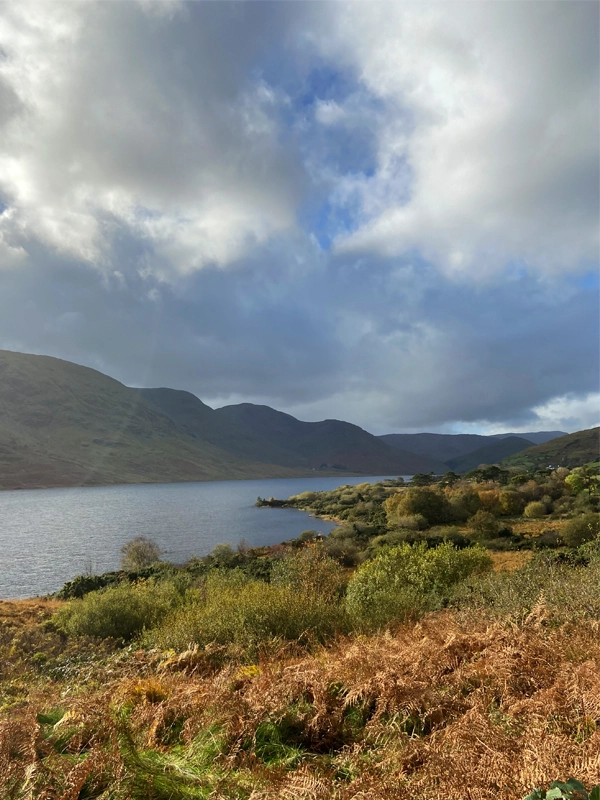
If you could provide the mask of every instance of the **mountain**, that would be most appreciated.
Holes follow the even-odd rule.
[[[447,469],[454,469],[450,462],[497,441],[515,437],[526,440],[531,444],[540,444],[567,434],[560,431],[542,431],[525,433],[507,433],[487,435],[467,434],[442,434],[428,433],[406,434],[388,434],[377,437],[393,447],[398,447],[410,452],[444,462]]]
[[[539,432],[513,433],[492,434],[489,438],[500,439],[511,437],[519,437],[527,440],[531,442],[535,445],[545,443],[553,439],[567,435],[567,433],[563,431],[537,431]]]
[[[437,461],[398,449],[390,447],[384,442],[357,426],[350,423],[331,419],[319,422],[302,422],[292,416],[266,406],[243,403],[217,409],[215,413],[232,425],[239,426],[275,447],[294,453],[297,462],[313,470],[327,467],[368,474],[412,474],[416,472],[436,472],[445,465]]]
[[[220,449],[207,441],[200,441],[181,431],[170,418],[145,401],[138,392],[95,370],[50,357],[0,351],[0,488],[33,488],[41,486],[59,486],[273,477],[292,477],[309,471],[253,462]]]
[[[465,455],[489,443],[489,437],[475,434],[455,434],[418,433],[416,434],[388,434],[378,437],[391,446],[396,447],[443,462]]]
[[[565,466],[571,468],[579,466],[598,460],[600,456],[600,427],[596,427],[563,436],[537,446],[531,447],[507,458],[502,463],[503,467],[517,467],[528,470],[553,466]]]
[[[498,463],[507,457],[531,447],[531,443],[526,439],[515,436],[489,441],[483,446],[474,451],[454,459],[447,461],[448,468],[459,473],[464,473],[476,468],[483,464],[489,465]]]
[[[285,447],[281,447],[256,434],[250,429],[205,404],[194,395],[186,391],[163,388],[158,389],[137,389],[138,393],[152,406],[170,418],[180,431],[195,438],[203,440],[239,457],[293,468],[297,468],[299,464],[298,455]],[[311,469],[306,463],[302,466]]]
[[[214,410],[188,392],[170,389],[132,389],[97,371],[51,357],[0,351],[0,488],[28,488],[59,486],[314,476],[315,469],[324,474],[407,474],[419,471],[438,471],[438,462],[396,450],[355,425],[334,420],[309,424],[267,407],[247,404]]]

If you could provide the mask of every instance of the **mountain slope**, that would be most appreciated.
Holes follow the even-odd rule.
[[[543,444],[529,448],[507,458],[502,462],[502,466],[523,468],[528,470],[553,466],[565,466],[571,468],[583,465],[598,459],[600,454],[600,426],[566,435]]]
[[[535,445],[539,445],[560,437],[567,435],[567,433],[563,431],[539,431],[535,432],[528,432],[520,433],[516,432],[497,434],[491,434],[488,438],[498,439],[502,439],[510,437],[519,437],[530,441]]]
[[[416,434],[388,434],[378,437],[391,446],[396,447],[443,462],[465,455],[489,443],[489,437],[475,434],[452,434],[418,433]]]
[[[455,459],[451,459],[447,462],[449,469],[453,470],[460,473],[464,473],[476,468],[483,464],[495,464],[507,457],[526,449],[530,447],[531,443],[527,440],[520,437],[514,436],[496,440],[488,441],[488,443],[472,452]]]
[[[391,447],[384,442],[355,425],[337,420],[327,420],[320,422],[302,422],[292,416],[265,406],[244,403],[216,409],[216,413],[230,425],[236,425],[278,448],[295,454],[297,462],[311,469],[334,468],[369,474],[411,474],[416,472],[445,471],[445,466],[441,462]]]
[[[81,485],[272,477],[290,477],[299,473],[281,466],[255,463],[226,452],[208,442],[196,440],[180,431],[172,420],[147,403],[136,391],[94,370],[50,357],[0,351],[0,488]]]
[[[195,438],[203,440],[239,457],[294,468],[299,466],[298,454],[271,442],[266,438],[256,434],[251,430],[206,405],[194,395],[186,391],[163,388],[158,389],[137,389],[138,393],[152,406],[170,418],[180,431]]]

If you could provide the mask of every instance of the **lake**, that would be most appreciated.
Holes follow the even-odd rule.
[[[296,537],[305,529],[314,529],[327,534],[335,525],[294,509],[255,508],[256,496],[284,499],[299,492],[329,490],[341,485],[380,481],[389,475],[351,478],[314,478],[86,487],[0,492],[0,599],[18,599],[55,592],[67,581],[88,570],[99,573],[118,569],[122,544],[139,535],[149,536],[161,547],[165,560],[181,563],[193,556],[206,556],[218,543],[229,543],[235,547],[242,538],[251,546],[270,545]]]

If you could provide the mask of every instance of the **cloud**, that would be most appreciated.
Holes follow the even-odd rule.
[[[549,273],[581,269],[598,257],[598,5],[587,3],[454,3],[332,4],[330,23],[319,39],[322,52],[354,69],[362,85],[385,104],[385,122],[378,128],[377,171],[360,187],[361,205],[353,231],[337,238],[338,251],[400,255],[416,248],[447,273],[471,278],[500,272],[512,261]],[[403,184],[408,163],[412,179],[410,198],[394,197],[395,186]]]
[[[2,85],[12,101],[3,121],[0,150],[0,197],[12,212],[0,218],[0,231],[9,243],[34,238],[59,252],[110,268],[114,234],[125,224],[137,238],[151,244],[165,277],[193,271],[211,263],[226,265],[279,232],[293,229],[299,192],[299,170],[279,142],[278,108],[286,99],[249,70],[269,18],[226,3],[222,8],[204,4],[166,5],[158,15],[153,4],[27,3],[5,6],[0,29],[5,57],[0,64]]]
[[[2,5],[0,28],[0,346],[58,356],[94,367],[132,385],[185,387],[213,405],[244,400],[271,404],[307,419],[344,417],[378,433],[406,429],[576,427],[589,423],[598,386],[597,287],[598,172],[597,5],[589,3],[105,3],[23,3]]]

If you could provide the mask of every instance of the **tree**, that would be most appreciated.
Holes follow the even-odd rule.
[[[162,552],[156,543],[151,539],[145,536],[138,536],[127,542],[121,549],[122,556],[121,561],[121,569],[127,571],[136,571],[152,565],[159,560]]]

